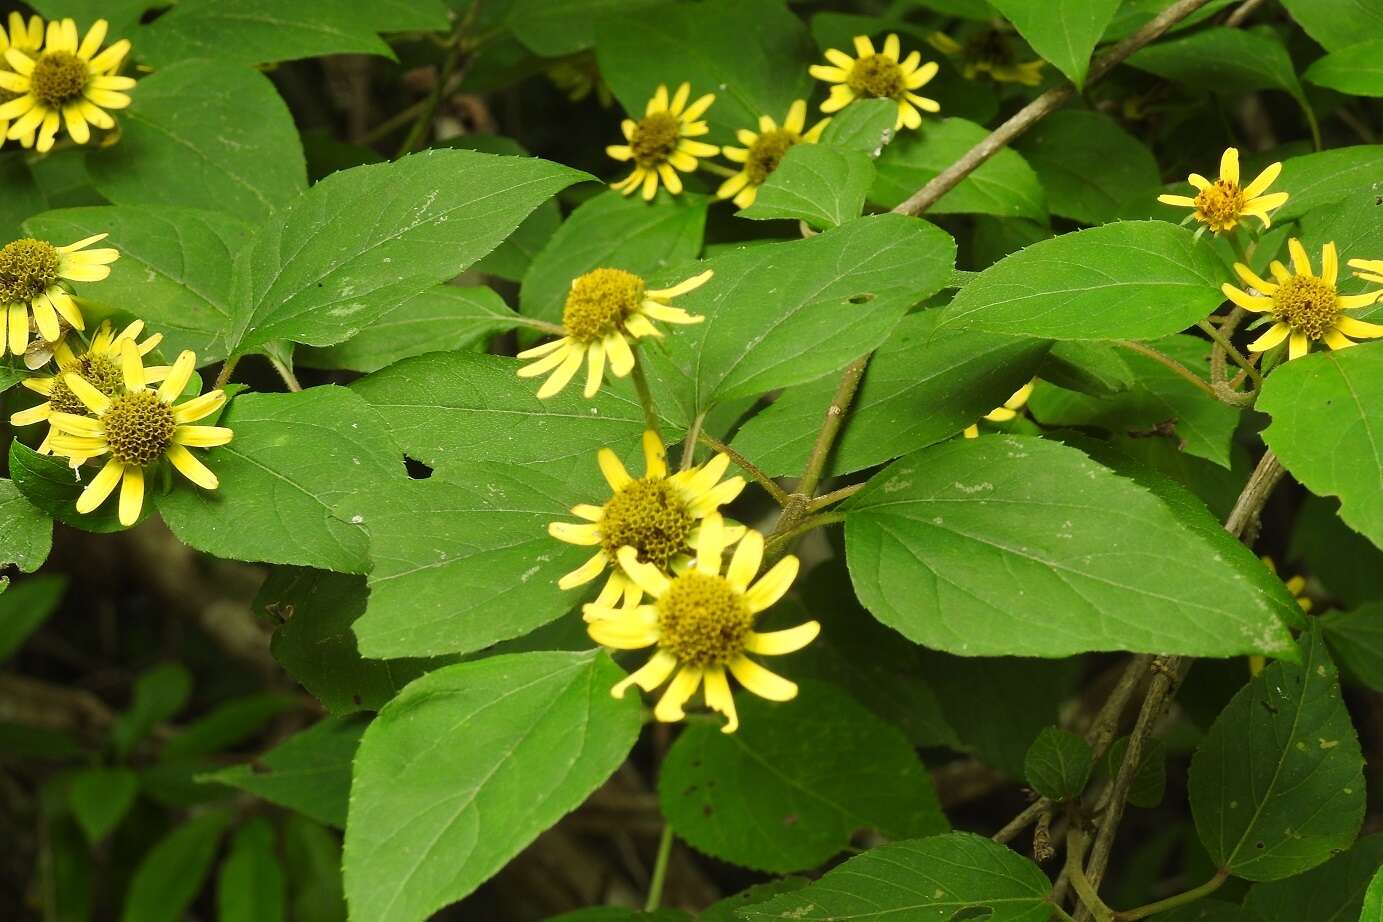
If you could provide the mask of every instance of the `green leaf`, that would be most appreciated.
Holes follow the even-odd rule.
[[[634,117],[642,115],[658,84],[667,84],[671,93],[681,81],[690,82],[693,98],[710,91],[718,97],[705,116],[712,130],[705,139],[714,144],[730,143],[734,130],[754,126],[762,114],[781,120],[794,100],[811,96],[813,82],[807,70],[817,57],[804,23],[779,0],[745,3],[740,0],[707,0],[692,7],[678,2],[644,9],[634,14],[613,16],[602,23],[595,43],[600,70],[624,109]],[[672,73],[666,64],[678,62]]]
[[[52,522],[43,512],[25,497],[13,481],[0,478],[0,569],[13,564],[22,572],[32,572],[42,565],[51,550],[52,534]]]
[[[1343,521],[1383,548],[1383,420],[1383,349],[1371,346],[1338,352],[1316,353],[1275,368],[1265,382],[1257,407],[1272,416],[1272,422],[1261,435],[1291,474],[1317,496],[1339,496]]]
[[[964,655],[1014,655],[1065,656],[1080,652],[1112,649],[1217,656],[1254,652],[1290,653],[1293,644],[1283,622],[1293,604],[1282,586],[1246,549],[1234,557],[1181,522],[1157,496],[1100,466],[1075,449],[1036,438],[997,435],[951,441],[909,455],[879,473],[847,505],[846,544],[852,580],[861,600],[874,616],[918,643]],[[1194,586],[1179,574],[1197,572]]]
[[[239,789],[332,826],[345,828],[352,762],[368,722],[364,714],[345,718],[327,718],[296,734],[247,764],[234,765],[199,777],[200,781],[218,783]]]
[[[1368,604],[1349,612],[1333,611],[1318,619],[1326,640],[1335,657],[1344,667],[1346,671],[1376,691],[1383,691],[1383,601]],[[0,596],[0,607],[5,599]]]
[[[1027,0],[990,0],[991,5],[1011,21],[1018,31],[1036,52],[1068,76],[1078,89],[1083,87],[1091,55],[1121,4],[1121,0],[1051,0],[1035,4]]]
[[[346,922],[347,913],[341,877],[341,846],[336,836],[326,828],[298,814],[290,814],[282,824],[283,853],[291,894],[290,918],[296,922]]]
[[[9,445],[9,465],[12,482],[30,506],[0,506],[0,511],[14,511],[29,530],[23,537],[30,559],[36,558],[39,549],[49,544],[42,533],[47,529],[50,537],[51,525],[45,527],[39,521],[45,515],[74,528],[96,533],[108,533],[125,529],[118,521],[117,503],[108,503],[88,514],[78,514],[75,509],[76,500],[86,485],[81,478],[90,475],[90,471],[72,471],[66,460],[50,455],[42,455],[15,439]],[[151,514],[153,504],[146,502],[141,513],[140,522]]]
[[[225,811],[202,813],[183,823],[157,843],[141,860],[126,892],[121,922],[177,922],[199,893],[208,874],[220,840],[230,818]]]
[[[219,423],[235,431],[232,443],[204,453],[205,464],[221,479],[219,489],[210,491],[177,482],[171,492],[156,497],[159,512],[176,536],[198,550],[226,558],[308,566],[344,572],[365,572],[367,540],[362,509],[366,496],[407,480],[399,452],[378,413],[350,390],[330,385],[295,393],[242,395],[234,399]]]
[[[898,215],[880,215],[857,220],[807,239],[761,245],[727,253],[707,262],[716,274],[708,283],[678,300],[678,305],[707,319],[668,338],[668,350],[689,409],[696,413],[722,402],[816,379],[842,369],[849,361],[880,345],[908,308],[942,288],[952,269],[955,245],[945,233],[923,221]]]
[[[1219,286],[1228,273],[1223,264],[1185,228],[1159,221],[1129,221],[1095,227],[1037,242],[999,261],[965,286],[946,309],[940,327],[971,327],[991,332],[1062,339],[1151,339],[1178,332],[1210,314],[1224,301]]]
[[[192,58],[213,58],[244,65],[257,65],[332,54],[359,53],[395,57],[389,47],[379,39],[370,17],[361,14],[369,7],[366,3],[337,0],[299,0],[287,6],[273,0],[237,0],[232,5],[216,0],[181,0],[177,5],[140,31],[135,47],[144,62],[159,68]]]
[[[1109,116],[1097,111],[1066,110],[1053,113],[1020,137],[1015,147],[1036,173],[1046,193],[1047,206],[1051,213],[1093,226],[1118,219],[1129,202],[1154,201],[1161,188],[1158,166],[1149,149]]]
[[[252,817],[240,827],[232,840],[228,855],[221,867],[217,887],[218,922],[281,922],[285,917],[286,890],[283,871],[276,853],[276,835],[272,824],[266,817]]]
[[[72,16],[80,25],[93,22],[99,18],[106,18],[110,23],[110,33],[112,37],[128,37],[133,27],[137,26],[140,16],[150,9],[160,5],[158,0],[39,0],[28,5],[49,20]]]
[[[1363,761],[1357,736],[1339,692],[1336,670],[1317,630],[1302,639],[1301,664],[1274,662],[1236,694],[1217,719],[1191,761],[1188,784],[1191,807],[1200,837],[1215,864],[1247,880],[1268,881],[1293,876],[1315,867],[1355,840],[1366,808]]]
[[[1359,922],[1383,922],[1383,866],[1381,866],[1375,874],[1369,886],[1365,896],[1364,903]]]
[[[1005,846],[971,833],[958,832],[879,846],[845,862],[808,887],[747,909],[740,916],[747,920],[818,920],[849,919],[853,922],[925,917],[941,919],[980,918],[965,910],[985,909],[987,922],[1048,922],[1051,884],[1038,867]]]
[[[646,8],[659,6],[660,0],[510,0],[504,22],[519,41],[531,51],[542,57],[558,57],[571,54],[590,48],[595,44],[598,26],[611,17],[637,17],[648,15]]]
[[[164,205],[155,207],[126,206],[79,208],[47,212],[26,221],[26,229],[37,236],[56,241],[73,241],[100,233],[111,234],[106,243],[120,251],[121,258],[111,266],[111,275],[99,285],[100,296],[107,303],[137,305],[138,314],[150,327],[150,331],[164,334],[163,353],[172,356],[185,349],[196,351],[201,367],[226,357],[225,337],[231,318],[232,265],[236,254],[252,231],[251,226],[233,215]]]
[[[871,159],[877,159],[886,145],[895,137],[897,107],[892,101],[884,99],[864,99],[856,101],[832,117],[831,121],[823,133],[821,143],[837,148],[855,150],[868,154]]]
[[[742,922],[740,911],[746,907],[766,902],[779,894],[792,892],[802,889],[812,882],[803,877],[790,876],[755,885],[718,901],[705,909],[697,918],[697,922]]]
[[[12,155],[0,158],[0,182],[6,193],[0,200],[0,235],[9,241],[21,235],[20,226],[25,219],[47,208],[44,192],[38,185],[31,169],[22,156]]]
[[[608,689],[624,675],[603,653],[531,653],[496,657],[443,668],[412,682],[368,727],[357,755],[345,847],[344,874],[352,918],[420,922],[442,907],[467,895],[541,833],[578,805],[626,759],[640,728],[638,697],[612,698]],[[467,753],[465,758],[436,757],[444,752]]]
[[[871,203],[884,208],[894,208],[989,135],[988,129],[964,119],[953,117],[925,122],[921,129],[898,138],[888,145],[876,162],[878,177],[869,196]],[[1020,154],[1010,149],[1002,149],[965,178],[929,209],[932,214],[965,213],[990,214],[1005,217],[1026,217],[1045,222],[1047,215],[1044,192],[1037,175]]]
[[[1062,388],[1093,396],[1102,397],[1120,393],[1134,386],[1136,378],[1121,350],[1110,344],[1072,340],[1055,344],[1040,367],[1039,375],[1043,380]]]
[[[223,61],[201,60],[170,66],[140,80],[130,108],[121,116],[122,134],[118,145],[88,155],[87,164],[92,181],[103,196],[118,205],[183,206],[227,213],[255,223],[294,200],[306,186],[306,169],[298,135],[290,112],[267,77],[248,68]]]
[[[1283,90],[1299,100],[1304,96],[1289,55],[1280,40],[1273,33],[1218,26],[1199,30],[1184,37],[1159,42],[1142,49],[1127,59],[1129,65],[1167,79],[1218,92],[1248,92],[1266,89]]]
[[[1383,193],[1383,145],[1358,145],[1298,156],[1283,161],[1282,173],[1274,185],[1275,189],[1290,190],[1290,199],[1273,214],[1274,221],[1279,223],[1300,217],[1313,210],[1355,195],[1375,196]]]
[[[423,481],[409,481],[377,498],[366,515],[371,541],[370,598],[365,614],[353,624],[361,654],[373,658],[414,657],[469,652],[524,634],[563,615],[583,599],[581,594],[559,590],[557,578],[582,564],[594,551],[560,542],[546,534],[548,522],[568,517],[573,503],[603,499],[572,488],[526,466],[494,461],[457,463]]]
[[[859,216],[862,211],[866,194],[874,179],[875,171],[870,157],[863,152],[820,144],[800,144],[791,148],[760,189],[754,202],[739,213],[742,217],[754,219],[797,219],[819,229],[840,225]]]
[[[334,715],[345,715],[361,710],[377,710],[398,693],[405,685],[439,662],[428,660],[366,660],[360,656],[351,624],[365,611],[367,591],[364,577],[317,570],[284,567],[273,569],[255,601],[254,610],[279,623],[270,642],[274,658]]]
[[[1332,242],[1336,244],[1342,262],[1359,255],[1383,252],[1383,222],[1378,221],[1381,210],[1377,196],[1364,189],[1359,189],[1329,206],[1318,208],[1303,216],[1293,235],[1299,237],[1309,253],[1319,254],[1323,245]],[[1352,274],[1342,274],[1337,281],[1340,294],[1354,294],[1377,289],[1378,285]]]
[[[649,204],[611,190],[594,197],[575,209],[533,261],[523,280],[520,296],[521,313],[554,322],[559,321],[573,279],[598,267],[618,268],[646,277],[666,267],[694,259],[700,253],[709,200],[700,196],[684,195],[674,199],[661,198]]]
[[[1244,905],[1256,922],[1300,922],[1307,919],[1326,921],[1354,922],[1358,913],[1359,922],[1379,922],[1383,917],[1375,905],[1373,917],[1368,916],[1367,890],[1375,896],[1369,882],[1383,867],[1383,835],[1376,834],[1361,838],[1346,852],[1307,872],[1287,879],[1253,884],[1244,900]]]
[[[1326,587],[1329,595],[1347,607],[1359,606],[1383,598],[1383,551],[1341,521],[1336,501],[1308,495],[1304,497],[1296,517],[1286,558],[1290,569],[1303,569]]]
[[[453,278],[506,239],[527,215],[558,191],[587,177],[582,172],[534,158],[504,157],[458,150],[432,150],[388,163],[365,165],[331,175],[294,201],[260,230],[239,267],[236,323],[230,336],[234,351],[244,352],[280,339],[320,346],[342,342],[366,327],[402,301]]]
[[[95,845],[117,826],[133,804],[139,786],[138,777],[132,770],[121,767],[87,769],[76,774],[71,778],[67,791],[67,801],[88,842]]]
[[[1046,352],[1048,342],[965,330],[936,333],[940,311],[930,310],[905,317],[871,360],[851,408],[849,420],[838,439],[829,463],[829,474],[840,475],[867,468],[954,435],[1000,404],[1031,378]],[[776,401],[749,420],[736,435],[733,446],[771,476],[800,474],[839,381],[830,377],[785,391]]]
[[[1312,83],[1352,95],[1375,97],[1383,96],[1383,37],[1350,45],[1315,61],[1304,74],[1305,78]]]
[[[0,662],[8,659],[19,649],[32,633],[44,623],[61,601],[67,582],[64,576],[52,574],[44,574],[21,580],[9,586],[7,591],[0,592]]]
[[[298,708],[301,704],[296,698],[277,692],[257,692],[226,702],[185,727],[165,743],[161,754],[166,761],[219,753],[227,750],[259,733],[271,719],[281,714]]]
[[[294,353],[298,364],[307,367],[373,372],[407,358],[432,352],[459,352],[481,345],[497,333],[524,326],[526,322],[506,305],[501,297],[488,287],[462,287],[443,285],[428,290],[403,302],[385,313],[350,340],[327,348],[301,348]]]
[[[677,739],[661,765],[658,787],[662,811],[677,835],[696,848],[724,861],[777,874],[816,867],[849,845],[853,833],[860,828],[876,829],[891,839],[939,833],[949,829],[923,765],[902,733],[832,686],[807,681],[793,701],[780,705],[745,694],[738,699],[742,727],[733,734],[722,733],[718,723],[692,723]]]
[[[1311,38],[1330,51],[1336,51],[1356,43],[1362,35],[1378,34],[1383,28],[1383,0],[1283,0],[1283,4],[1293,18]]]
[[[1065,801],[1079,796],[1084,790],[1093,770],[1093,751],[1088,743],[1080,736],[1050,726],[1043,729],[1026,753],[1024,775],[1029,784],[1037,793],[1054,801]]]
[[[123,758],[158,724],[177,714],[185,704],[191,690],[191,676],[183,665],[169,662],[150,667],[135,680],[130,707],[117,718],[111,729],[111,738],[116,754]]]

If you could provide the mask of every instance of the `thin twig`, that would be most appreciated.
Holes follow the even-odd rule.
[[[1222,868],[1206,883],[1187,891],[1131,910],[1115,912],[1115,922],[1133,922],[1171,910],[1197,901],[1215,892],[1226,882],[1230,875],[1228,869]]]
[[[1115,343],[1120,347],[1140,354],[1160,363],[1201,390],[1218,401],[1219,397],[1209,383],[1176,360],[1155,349],[1137,341],[1127,340],[1122,340]]]
[[[1084,833],[1080,830],[1079,821],[1073,820],[1068,831],[1067,840],[1065,870],[1080,900],[1081,908],[1077,913],[1077,920],[1085,913],[1089,913],[1099,922],[1112,922],[1113,916],[1112,910],[1099,898],[1097,890],[1097,882],[1090,880],[1082,867],[1081,856],[1084,850]]]
[[[652,876],[644,908],[648,912],[652,912],[660,908],[674,836],[671,823],[665,823],[661,833]]]
[[[769,559],[775,559],[780,556],[791,541],[817,528],[842,522],[846,519],[844,513],[836,512],[825,512],[805,518],[790,529],[780,533],[775,531],[766,541],[766,550],[769,554]]]
[[[426,98],[395,158],[399,159],[412,151],[423,139],[430,127],[443,97],[449,90],[449,86],[462,61],[465,48],[464,36],[481,4],[481,0],[473,0],[465,16],[458,19],[449,42],[450,47],[438,77],[432,90]]]
[[[864,482],[849,485],[819,496],[809,502],[807,506],[807,512],[815,512],[846,499],[866,486]]]
[[[731,446],[702,431],[699,436],[699,441],[717,452],[725,454],[739,467],[764,488],[780,506],[786,506],[790,498],[789,494],[771,477]]]
[[[1229,337],[1242,319],[1244,312],[1242,308],[1236,307],[1226,319],[1220,328],[1205,320],[1198,321],[1197,326],[1211,338],[1220,349],[1253,380],[1256,389],[1262,387],[1263,379],[1260,371],[1234,346]]]
[[[1225,27],[1234,28],[1243,24],[1249,16],[1264,4],[1267,0],[1244,0],[1227,18],[1224,23]]]
[[[703,426],[707,411],[703,410],[697,413],[687,431],[679,464],[679,471],[686,471],[690,469],[693,463],[695,455],[695,448],[698,438]]]
[[[802,475],[796,486],[795,492],[807,498],[813,497],[823,473],[834,442],[868,365],[872,353],[858,358],[846,368],[826,413],[825,419],[817,437]]]
[[[241,358],[238,354],[229,357],[224,361],[221,369],[215,381],[214,389],[222,389],[228,384]]]
[[[653,396],[647,380],[637,348],[633,350],[634,360],[631,375],[637,393],[644,412],[646,427],[656,434],[660,434],[659,418]]]

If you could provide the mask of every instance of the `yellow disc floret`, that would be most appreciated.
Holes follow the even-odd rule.
[[[742,655],[753,625],[754,616],[745,602],[743,593],[735,590],[724,577],[694,571],[674,579],[666,593],[656,601],[661,646],[681,663],[701,667],[726,664]]]
[[[123,389],[122,371],[116,361],[109,354],[88,352],[64,370],[76,373],[107,397],[117,397]],[[52,411],[84,416],[94,415],[67,385],[60,374],[52,380],[49,398]]]
[[[1201,189],[1194,198],[1195,209],[1212,229],[1220,230],[1233,228],[1237,223],[1240,215],[1243,211],[1246,199],[1243,191],[1236,183],[1218,179]]]
[[[1304,333],[1313,341],[1321,340],[1326,333],[1334,329],[1340,314],[1339,299],[1334,284],[1328,284],[1317,276],[1292,276],[1271,294],[1274,314],[1294,330]]]
[[[172,409],[160,400],[155,391],[141,390],[125,394],[115,399],[101,419],[110,453],[115,460],[123,464],[144,467],[161,459],[168,451],[176,424]]]
[[[897,61],[890,57],[880,54],[873,54],[856,60],[845,82],[858,96],[881,98],[893,98],[905,91],[905,82],[904,75]]]
[[[645,116],[638,120],[629,144],[636,165],[645,168],[655,168],[660,164],[668,160],[677,147],[680,139],[681,123],[675,115],[668,111],[660,111]]]
[[[665,477],[635,479],[616,492],[606,504],[599,525],[602,547],[613,558],[621,547],[630,546],[636,549],[640,561],[666,569],[674,557],[688,551],[689,538],[695,521],[678,488]]]
[[[756,186],[761,185],[778,166],[788,150],[800,140],[797,133],[782,129],[761,133],[749,147],[744,169],[748,176],[749,184]]]
[[[0,249],[0,305],[26,303],[42,294],[57,281],[61,257],[53,244],[31,238],[25,238],[9,243]]]
[[[563,325],[571,337],[581,342],[601,339],[622,328],[625,320],[638,312],[645,297],[646,285],[640,277],[624,270],[608,268],[599,268],[576,278],[566,300],[563,316]]]
[[[42,104],[51,109],[60,109],[82,97],[90,76],[88,64],[75,54],[65,51],[53,51],[41,55],[35,63],[30,78],[30,93]]]

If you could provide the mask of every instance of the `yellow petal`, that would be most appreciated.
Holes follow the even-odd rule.
[[[1228,283],[1222,283],[1221,291],[1228,299],[1241,308],[1253,312],[1262,312],[1271,308],[1273,303],[1271,299],[1267,297],[1251,295]]]
[[[661,722],[675,722],[685,717],[684,706],[689,698],[694,694],[700,684],[703,673],[701,667],[684,666],[675,676],[654,709],[654,717]]]
[[[708,575],[717,575],[720,571],[722,554],[726,545],[723,519],[719,513],[711,513],[701,522],[695,546],[696,554],[696,568],[698,572]]]
[[[70,372],[63,375],[63,379],[73,394],[90,410],[98,416],[104,414],[111,404],[109,399],[79,375]]]
[[[1322,263],[1321,280],[1332,287],[1337,283],[1339,265],[1337,248],[1335,243],[1331,241],[1324,244],[1322,248]]]
[[[1256,198],[1268,188],[1281,172],[1281,162],[1271,164],[1259,173],[1257,177],[1243,188],[1243,194],[1246,200]]]
[[[723,733],[733,733],[738,729],[739,723],[732,692],[723,667],[715,666],[706,669],[704,675],[706,704],[711,709],[720,713],[726,717],[726,722],[721,729]]]
[[[171,405],[183,392],[186,387],[194,369],[196,360],[194,353],[185,349],[176,359],[168,375],[161,384],[158,391],[158,397],[163,403]],[[137,361],[137,350],[129,350],[135,352]]]
[[[605,569],[609,559],[603,550],[590,558],[578,568],[566,574],[558,580],[559,589],[568,590],[584,584],[595,578]]]
[[[661,598],[668,590],[671,582],[653,564],[638,562],[637,552],[634,548],[628,546],[618,549],[617,558],[626,575],[644,591],[654,598]]]
[[[61,412],[51,412],[48,417],[51,424],[58,430],[63,433],[85,438],[104,438],[105,430],[99,419]]]
[[[794,652],[805,647],[820,634],[820,624],[815,621],[809,621],[792,628],[767,633],[751,632],[745,643],[745,651],[753,653],[767,655],[780,655]]]
[[[1257,290],[1261,293],[1270,295],[1278,289],[1279,285],[1273,282],[1269,282],[1257,274],[1248,266],[1242,263],[1234,263],[1234,270],[1244,282]]]
[[[603,343],[599,340],[591,342],[586,351],[587,363],[587,377],[583,392],[583,396],[588,399],[593,398],[598,392],[603,380],[605,365],[605,351]]]
[[[1309,276],[1313,274],[1309,258],[1301,242],[1296,238],[1292,238],[1288,241],[1294,272],[1300,276]]]
[[[172,410],[175,423],[181,425],[197,421],[215,413],[224,405],[227,399],[224,392],[220,390],[215,390],[174,406]],[[147,377],[152,369],[146,369]],[[171,373],[170,369],[165,375]]]
[[[597,453],[597,463],[605,479],[613,491],[619,491],[633,480],[616,454],[610,448],[601,448]]]
[[[208,490],[217,489],[219,482],[217,476],[181,444],[175,443],[168,448],[167,457],[172,465],[190,481],[198,486]]]
[[[1237,148],[1232,147],[1225,150],[1220,163],[1220,180],[1237,185],[1239,184],[1239,158]]]
[[[670,654],[660,649],[640,668],[612,687],[611,693],[614,698],[622,698],[626,690],[632,685],[636,685],[647,692],[651,692],[663,683],[677,666],[677,660]]]
[[[558,368],[553,372],[539,389],[536,395],[539,399],[547,399],[561,391],[574,377],[583,361],[583,350],[576,348],[570,348],[565,354],[566,358]]]
[[[760,612],[772,606],[788,591],[796,577],[799,569],[799,560],[794,556],[790,555],[785,557],[766,573],[746,592],[744,600],[751,612]]]
[[[797,688],[796,684],[772,672],[744,656],[740,656],[728,664],[730,671],[742,686],[752,693],[769,700],[782,702],[790,700],[796,696]]]
[[[1293,360],[1306,355],[1309,350],[1309,339],[1305,333],[1297,332],[1293,332],[1290,337],[1289,342],[1289,360]]]
[[[78,496],[75,507],[79,514],[87,514],[99,507],[109,496],[121,479],[125,466],[120,462],[112,459],[107,461],[101,470]]]
[[[663,478],[667,475],[666,454],[666,449],[660,436],[652,430],[645,430],[642,437],[642,443],[645,461],[645,478]]]
[[[144,474],[140,467],[129,465],[124,468],[119,503],[119,521],[126,527],[134,525],[138,520],[141,512],[144,495]]]
[[[1336,327],[1344,334],[1357,339],[1370,339],[1383,337],[1383,325],[1376,324],[1341,315],[1336,322]]]
[[[548,531],[551,537],[564,542],[580,546],[593,546],[601,544],[600,532],[595,524],[587,523],[551,522],[548,527]]]
[[[1248,345],[1249,352],[1263,352],[1276,346],[1286,339],[1291,330],[1287,324],[1279,322],[1274,324],[1264,333]]]
[[[762,562],[764,543],[762,534],[753,530],[748,530],[739,542],[726,573],[725,578],[736,591],[743,593],[747,591]]]

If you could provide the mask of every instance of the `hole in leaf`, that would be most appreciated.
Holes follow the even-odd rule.
[[[410,457],[405,456],[404,460],[407,473],[410,478],[416,480],[423,480],[428,479],[432,476],[433,470],[431,467]]]

